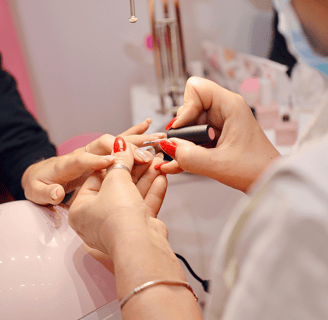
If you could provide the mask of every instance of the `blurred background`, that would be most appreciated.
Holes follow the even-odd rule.
[[[126,0],[63,0],[59,1],[45,0],[0,0],[1,5],[0,12],[0,50],[2,54],[4,67],[13,73],[17,80],[27,106],[48,131],[51,139],[57,145],[77,134],[88,132],[100,132],[118,134],[131,126],[133,122],[131,110],[130,90],[133,85],[143,83],[151,83],[155,81],[155,70],[153,56],[145,47],[145,39],[151,32],[147,0],[136,0],[135,4],[138,21],[134,24],[129,23],[130,11],[130,2]],[[208,40],[216,42],[235,50],[265,57],[269,53],[272,30],[272,7],[270,1],[252,0],[180,0],[180,5],[187,63],[201,58],[201,41]],[[160,1],[155,1],[157,10],[162,9]]]

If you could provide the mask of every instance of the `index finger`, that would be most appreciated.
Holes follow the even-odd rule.
[[[157,132],[159,133],[148,134],[136,135],[132,135],[124,137],[128,142],[133,144],[138,147],[142,147],[144,142],[153,141],[157,139],[162,139],[167,137],[167,134],[163,132]]]
[[[172,128],[176,128],[185,126],[196,121],[204,112],[208,112],[211,117],[211,122],[215,121],[215,126],[221,127],[227,115],[227,108],[229,108],[229,98],[231,94],[229,91],[221,87],[217,84],[209,80],[197,77],[192,77],[187,80],[184,96],[183,106],[178,111],[179,116],[172,126]],[[214,106],[215,110],[211,110]]]
[[[110,195],[112,199],[121,201],[123,199],[136,199],[143,200],[140,194],[132,180],[131,174],[131,170],[133,166],[134,162],[133,150],[130,144],[125,142],[123,138],[118,136],[115,140],[113,147],[113,155],[115,155],[115,164],[108,169],[107,174],[102,184],[100,193],[106,197]]]
[[[164,164],[160,167],[160,171],[166,174],[176,174],[181,173],[185,170],[181,169],[181,168],[176,160],[173,160]]]
[[[150,124],[152,123],[152,119],[150,117],[142,122],[128,129],[122,133],[121,132],[120,136],[137,135],[143,134],[148,129]]]
[[[88,178],[82,186],[77,195],[75,201],[74,199],[74,203],[80,203],[84,201],[85,199],[89,198],[94,197],[97,195],[101,188],[102,182],[104,178],[104,172],[100,171],[96,171],[89,177]]]
[[[88,149],[87,147],[88,152],[93,154],[100,155],[106,155],[111,154],[112,150],[112,148],[115,138],[115,136],[109,134],[105,134],[88,144]],[[163,133],[159,132],[160,133],[147,134],[143,134],[139,135],[135,134],[134,135],[124,136],[125,141],[130,143],[133,144],[138,147],[142,147],[143,146],[143,142],[156,140],[157,139],[165,138],[167,134]],[[85,148],[82,149],[85,150]]]

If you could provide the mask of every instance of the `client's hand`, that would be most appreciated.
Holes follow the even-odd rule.
[[[64,198],[66,193],[70,192],[82,185],[86,178],[95,170],[107,169],[113,162],[113,158],[111,155],[113,142],[116,137],[106,134],[87,145],[87,153],[85,148],[80,148],[69,154],[62,156],[50,158],[32,165],[25,170],[22,179],[22,186],[24,190],[26,198],[38,204],[59,204]],[[150,135],[142,134],[148,129],[151,119],[147,120],[133,127],[121,134],[122,136],[126,136],[126,141],[137,146],[142,146],[142,142],[161,137],[161,134],[154,134]],[[152,155],[133,146],[135,154],[134,155],[136,162],[143,163],[148,162],[152,159]]]
[[[167,178],[154,169],[154,166],[159,164],[163,161],[161,156],[156,156],[150,166],[146,164],[134,166],[133,148],[121,138],[117,137],[114,144],[114,148],[115,164],[123,164],[126,168],[115,168],[115,165],[109,168],[107,172],[101,171],[94,172],[85,182],[76,198],[70,208],[69,215],[69,222],[72,227],[89,247],[99,250],[109,255],[112,260],[113,252],[112,248],[117,241],[123,241],[127,236],[133,238],[133,234],[144,233],[148,234],[149,230],[153,230],[160,233],[165,237],[167,237],[166,229],[162,222],[156,219],[158,213],[165,195],[167,184]],[[130,173],[132,171],[133,179]]]
[[[213,126],[217,131],[219,138],[214,148],[205,148],[181,139],[171,139],[160,143],[163,150],[176,160],[170,163],[162,165],[160,170],[165,173],[177,173],[183,170],[213,178],[227,185],[245,192],[274,159],[281,156],[267,138],[255,119],[249,107],[240,95],[233,93],[206,79],[193,77],[188,80],[185,91],[183,106],[178,109],[178,116],[171,127],[175,128],[205,123]]]
[[[142,174],[135,185],[130,174],[131,169],[134,163],[131,146],[118,136],[114,144],[115,165],[108,169],[107,174],[103,172],[96,172],[87,179],[69,210],[69,223],[89,247],[107,254],[113,262],[115,273],[117,296],[120,301],[136,288],[150,281],[162,280],[186,282],[186,278],[177,258],[169,245],[167,238],[167,230],[164,224],[156,218],[164,197],[167,183],[166,176],[157,174],[154,168],[155,163]],[[124,319],[201,319],[201,313],[193,295],[184,287],[159,285],[148,289],[135,296],[126,303],[122,311]],[[159,164],[162,159],[155,156],[154,161]],[[135,177],[146,168],[137,171],[136,167]],[[98,255],[99,260],[105,256]]]
[[[154,168],[164,162],[163,161],[164,156],[162,153],[158,153],[154,158],[152,162],[150,162],[143,164],[137,164],[135,163],[132,169],[131,174],[132,179],[143,198],[147,207],[148,207],[148,211],[151,217],[157,217],[164,195],[166,190],[167,184],[167,180],[159,177],[160,172]],[[84,250],[101,263],[112,273],[114,273],[114,266],[112,261],[110,257],[97,249],[91,248],[84,243],[81,244]],[[98,177],[102,180],[103,177]],[[156,190],[156,193],[153,191]]]

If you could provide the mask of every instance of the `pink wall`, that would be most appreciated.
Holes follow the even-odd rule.
[[[21,95],[26,107],[34,117],[37,117],[34,100],[27,71],[26,62],[24,58],[24,54],[19,39],[18,34],[15,27],[14,20],[11,14],[10,8],[8,4],[9,0],[0,0],[0,51],[2,55],[3,68],[10,72],[15,78],[17,82],[19,91]]]

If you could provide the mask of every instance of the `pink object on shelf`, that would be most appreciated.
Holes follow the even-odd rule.
[[[254,107],[259,101],[260,95],[260,86],[259,79],[255,78],[248,78],[241,83],[239,87],[239,94],[243,96],[247,103],[250,107]]]
[[[298,122],[294,120],[290,120],[286,121],[280,121],[276,123],[275,130],[276,137],[275,142],[277,146],[291,146],[296,142],[298,134]]]
[[[214,53],[210,58],[209,63],[210,61],[211,66],[214,71],[219,71],[219,66],[218,57],[217,53]]]
[[[279,110],[278,105],[276,102],[272,102],[270,105],[266,106],[259,104],[255,106],[256,116],[256,118],[259,124],[264,130],[269,129],[274,129],[276,124],[279,120]]]
[[[274,92],[271,80],[267,78],[262,78],[259,80],[260,90],[260,103],[255,106],[256,118],[259,124],[264,130],[269,129],[274,129],[275,125],[279,120],[279,107],[277,103],[274,99]]]
[[[58,156],[70,153],[74,151],[74,150],[78,148],[85,147],[85,146],[93,141],[103,135],[103,133],[95,132],[91,132],[89,133],[85,133],[78,135],[74,136],[68,140],[60,144],[57,148],[57,154]]]
[[[153,49],[153,45],[152,34],[148,34],[145,38],[145,46],[148,51],[152,51]]]
[[[255,93],[259,92],[260,88],[259,79],[255,78],[250,78],[245,80],[241,83],[240,88],[243,91],[257,92]]]

